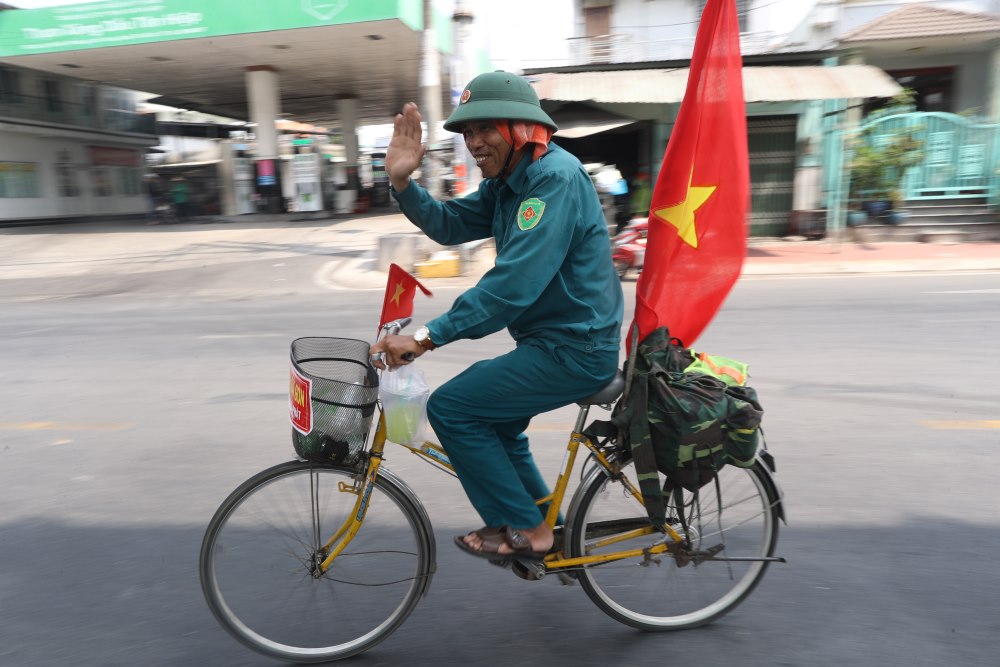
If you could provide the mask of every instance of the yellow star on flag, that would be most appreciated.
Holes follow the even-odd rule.
[[[394,293],[390,300],[394,302],[398,306],[400,305],[399,300],[400,296],[405,292],[405,290],[401,282],[397,282],[395,288]]]
[[[713,194],[718,186],[693,186],[693,169],[690,177],[685,199],[679,204],[655,210],[655,215],[675,226],[681,239],[693,247],[698,247],[695,213]]]

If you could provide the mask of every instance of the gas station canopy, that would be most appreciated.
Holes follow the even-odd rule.
[[[0,62],[160,95],[149,101],[248,121],[249,117],[245,75],[248,68],[270,68],[278,71],[282,116],[326,127],[337,127],[336,99],[350,97],[358,98],[358,121],[362,124],[389,123],[406,101],[420,101],[423,1],[417,0],[110,0],[42,9],[0,11]],[[449,17],[434,15],[439,50],[451,52]],[[449,108],[449,85],[441,85],[443,106]]]

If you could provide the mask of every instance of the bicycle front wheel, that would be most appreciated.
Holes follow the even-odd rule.
[[[207,527],[200,554],[200,580],[209,607],[223,627],[246,646],[272,657],[297,662],[321,662],[349,657],[368,649],[387,637],[410,614],[428,585],[434,566],[432,532],[425,512],[411,494],[387,472],[381,470],[369,497],[367,514],[356,536],[323,575],[314,576],[317,564],[323,560],[322,547],[354,513],[358,498],[355,471],[337,466],[294,461],[267,469],[242,484],[223,503]]]
[[[726,466],[718,473],[719,487],[709,483],[701,489],[696,500],[685,490],[683,513],[693,551],[716,551],[714,559],[686,563],[667,554],[585,567],[578,575],[585,592],[603,611],[621,622],[646,631],[682,630],[709,624],[734,608],[748,596],[765,574],[768,562],[760,560],[727,561],[723,558],[766,558],[773,555],[778,533],[778,499],[759,462],[747,469]],[[611,480],[602,470],[595,470],[579,489],[579,500],[570,521],[568,544],[571,556],[596,555],[650,547],[664,538],[658,533],[615,541],[615,537],[649,525],[644,506],[626,492],[622,483]],[[683,532],[676,505],[672,498],[667,510],[668,521],[679,532]],[[638,488],[633,464],[629,462],[621,471]]]

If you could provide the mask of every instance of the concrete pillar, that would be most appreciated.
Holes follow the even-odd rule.
[[[336,191],[335,212],[342,214],[348,214],[354,210],[360,186],[360,181],[358,173],[359,155],[359,144],[357,135],[358,113],[358,98],[345,96],[336,100],[336,112],[340,123],[342,139],[345,150],[345,169],[347,181],[346,189]]]
[[[275,123],[281,112],[280,106],[279,77],[276,69],[267,65],[246,67],[245,74],[250,120],[255,125],[256,145],[256,158],[258,174],[256,181],[257,192],[263,201],[265,210],[270,213],[276,213],[284,210],[283,194],[281,184],[278,132]]]
[[[221,153],[220,176],[222,193],[221,200],[222,204],[221,208],[223,215],[232,216],[237,215],[237,202],[235,182],[234,153],[234,140],[226,139],[220,142]]]
[[[859,127],[863,114],[862,106],[865,100],[858,98],[848,99],[848,107],[846,119],[846,124],[849,131]],[[865,64],[864,54],[859,51],[851,51],[843,60],[843,64],[848,65],[858,65]]]
[[[277,158],[279,154],[278,136],[275,121],[280,117],[281,109],[280,105],[279,78],[277,71],[270,65],[247,67],[245,75],[250,117],[250,121],[256,125],[256,155],[257,159],[268,158]]]
[[[839,181],[840,185],[839,200],[834,210],[832,224],[828,224],[828,238],[839,241],[851,238],[847,223],[851,202],[849,201],[852,165],[854,158],[854,143],[859,134],[861,124],[863,117],[863,99],[857,98],[846,100],[846,107],[843,113],[843,120],[840,150],[840,154],[838,158],[841,172]],[[852,51],[843,58],[843,64],[851,65],[856,64],[865,64],[864,54],[859,51]]]
[[[991,123],[1000,123],[1000,43],[993,48],[990,60],[988,81],[990,82],[987,101],[987,117]]]
[[[357,166],[359,162],[359,145],[357,133],[358,117],[358,99],[354,97],[341,97],[336,100],[336,112],[340,123],[345,151],[346,163],[348,167]]]
[[[432,0],[423,0],[424,4],[423,16],[424,20],[421,75],[421,114],[427,127],[426,145],[431,148],[439,148],[440,139],[438,127],[442,121],[441,98],[441,65],[433,19]],[[431,153],[425,158],[423,164],[423,178],[425,187],[435,198],[440,197],[440,154]]]

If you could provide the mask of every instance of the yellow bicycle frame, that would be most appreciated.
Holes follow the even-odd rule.
[[[357,498],[351,515],[324,546],[323,551],[327,555],[319,566],[320,573],[326,572],[336,558],[351,542],[362,526],[381,463],[386,442],[386,426],[384,414],[381,409],[367,465],[351,486],[340,482],[340,492],[355,493]],[[539,505],[550,503],[545,519],[550,528],[555,528],[578,452],[581,444],[588,448],[600,466],[611,476],[618,475],[616,464],[612,462],[581,432],[579,423],[570,436],[560,473],[552,493],[535,501]],[[543,561],[546,570],[574,568],[638,557],[656,555],[671,552],[683,541],[683,537],[668,523],[661,527],[666,537],[660,542],[646,549],[632,549],[592,556],[566,558],[561,551],[548,554]],[[401,446],[441,468],[453,472],[452,466],[434,455],[443,451],[437,443],[427,442],[423,444],[431,453],[420,447],[405,444]],[[651,525],[596,541],[592,547],[602,547],[654,533],[656,529]],[[640,505],[644,505],[640,492],[626,477],[619,477],[627,494],[631,495]]]

